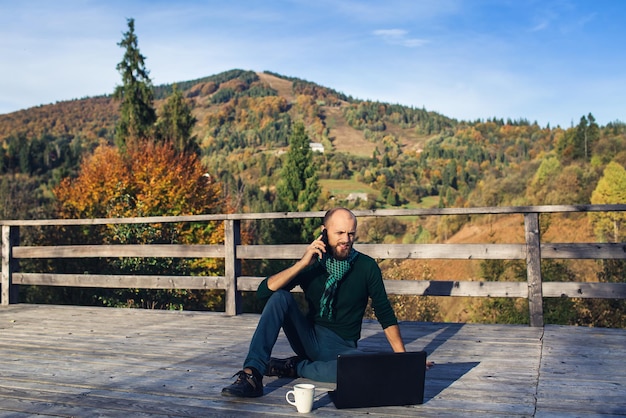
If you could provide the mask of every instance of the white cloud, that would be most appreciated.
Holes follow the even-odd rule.
[[[372,32],[375,36],[382,38],[386,42],[393,45],[399,45],[411,48],[423,46],[429,42],[428,40],[408,37],[408,31],[401,29],[379,29]]]
[[[380,36],[384,38],[402,38],[406,36],[407,32],[406,30],[398,29],[379,29],[381,30],[377,30],[373,31],[374,35]]]

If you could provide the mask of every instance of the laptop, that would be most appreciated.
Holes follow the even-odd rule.
[[[423,404],[426,363],[427,354],[424,350],[419,352],[393,353],[372,353],[346,354],[337,356],[337,381],[336,390],[328,393],[337,409],[368,407]]]

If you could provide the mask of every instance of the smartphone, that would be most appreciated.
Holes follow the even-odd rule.
[[[326,229],[325,228],[322,232],[322,236],[321,239],[325,246],[328,251],[329,244],[328,241],[328,234]]]
[[[321,235],[321,240],[324,244],[326,252],[327,255],[329,250],[330,251],[328,240],[328,234],[326,229],[323,229]],[[322,262],[323,256],[318,255],[318,261]]]

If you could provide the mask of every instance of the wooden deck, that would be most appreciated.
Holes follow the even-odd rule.
[[[265,378],[265,396],[254,399],[233,399],[220,396],[221,388],[231,383],[233,373],[239,370],[258,318],[251,314],[230,317],[220,313],[176,312],[64,306],[11,305],[0,307],[0,416],[17,417],[40,415],[88,417],[99,416],[295,416],[295,409],[284,401],[285,394],[296,381],[289,379]],[[411,350],[426,350],[437,365],[426,374],[425,404],[408,407],[392,407],[337,411],[326,393],[335,386],[320,382],[312,416],[351,416],[355,415],[392,416],[482,417],[497,416],[626,416],[626,330],[551,326],[540,328],[521,326],[411,322],[400,324],[407,346]],[[365,321],[361,347],[370,350],[388,346],[378,323]],[[281,337],[275,351],[278,356],[290,356],[291,352],[285,339]]]

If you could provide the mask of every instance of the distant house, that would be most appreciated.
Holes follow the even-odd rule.
[[[355,201],[357,200],[366,201],[368,200],[368,196],[367,193],[350,193],[346,198],[347,201]]]
[[[309,145],[313,152],[317,152],[324,153],[324,147],[322,143],[310,142]]]

